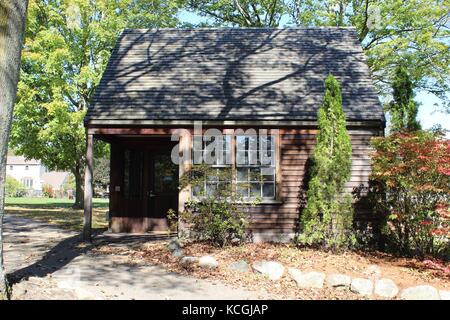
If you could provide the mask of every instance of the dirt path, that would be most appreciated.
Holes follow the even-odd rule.
[[[5,266],[11,280],[15,283],[13,287],[13,299],[197,299],[255,299],[268,297],[265,293],[232,288],[217,282],[203,280],[168,272],[159,266],[145,265],[131,265],[126,263],[126,256],[114,255],[96,255],[90,252],[90,247],[83,246],[80,242],[78,234],[36,221],[11,215],[6,215],[4,223],[5,247]],[[94,243],[109,241],[108,236],[98,236]],[[110,240],[118,240],[113,236]]]

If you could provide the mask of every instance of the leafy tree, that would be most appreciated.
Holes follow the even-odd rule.
[[[375,207],[385,219],[384,231],[391,249],[408,254],[415,254],[423,257],[429,254],[450,259],[450,141],[444,138],[443,133],[438,131],[416,131],[414,132],[398,132],[386,137],[379,137],[372,140],[375,151],[372,157],[373,162],[371,179],[373,185],[370,193],[373,197]]]
[[[416,119],[418,111],[418,105],[413,99],[413,85],[405,68],[401,66],[397,66],[395,74],[395,78],[393,81],[393,96],[394,100],[387,108],[391,115],[391,127],[392,131],[399,131],[404,130],[411,131],[420,129],[420,125]]]
[[[248,27],[262,27],[267,26],[274,27],[278,26],[283,13],[285,12],[285,8],[284,1],[280,0],[261,0],[259,1],[245,0],[186,0],[181,2],[185,3],[186,8],[211,19],[215,25],[219,25],[230,24],[235,26]]]
[[[139,0],[31,0],[27,24],[25,47],[22,58],[22,73],[18,91],[18,99],[14,116],[11,144],[17,153],[32,158],[39,159],[50,169],[71,171],[75,178],[76,186],[75,207],[83,207],[83,177],[85,146],[85,135],[83,125],[83,119],[118,36],[125,27],[166,27],[175,26],[177,21],[175,15],[178,10],[174,1],[153,0],[149,1]],[[96,154],[101,157],[104,145],[96,144]]]
[[[28,0],[5,0],[0,3],[0,300],[8,298],[8,283],[4,272],[3,257],[3,224],[6,171],[6,162],[11,124],[15,99],[16,99],[17,85],[19,79],[20,61],[20,55],[22,46],[26,15]]]
[[[325,90],[324,101],[318,112],[318,122],[319,132],[316,138],[316,144],[313,156],[313,165],[311,173],[311,178],[306,195],[307,204],[301,215],[301,224],[302,232],[298,239],[300,243],[311,245],[323,245],[327,247],[336,248],[349,245],[352,238],[351,231],[353,219],[353,209],[350,195],[343,195],[344,184],[350,179],[352,149],[349,136],[346,129],[345,116],[342,107],[342,97],[338,81],[330,74],[325,81]]]
[[[95,159],[94,166],[93,179],[95,188],[93,189],[97,192],[99,191],[101,192],[105,192],[110,181],[110,157],[109,159],[110,154],[108,151],[103,157],[99,157]]]

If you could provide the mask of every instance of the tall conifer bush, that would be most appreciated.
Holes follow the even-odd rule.
[[[422,129],[416,118],[418,111],[418,105],[414,100],[413,84],[407,71],[404,66],[399,66],[396,68],[392,86],[393,92],[393,100],[387,109],[391,116],[391,129],[393,132],[404,131],[413,131]]]
[[[339,83],[331,73],[325,80],[325,92],[323,104],[318,111],[318,122],[319,132],[316,138],[316,145],[313,156],[313,162],[311,177],[306,195],[307,203],[301,215],[301,233],[298,239],[300,243],[308,245],[320,245],[331,248],[347,247],[354,239],[351,231],[353,219],[353,210],[351,196],[342,194],[344,185],[350,178],[352,149],[349,136],[346,129],[345,116],[342,107],[342,98]]]

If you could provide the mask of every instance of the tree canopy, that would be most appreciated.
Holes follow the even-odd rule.
[[[83,124],[83,118],[98,84],[118,36],[124,28],[174,27],[177,23],[176,15],[177,9],[175,2],[159,0],[146,1],[142,0],[74,0],[70,1],[58,0],[30,0],[24,49],[22,56],[22,69],[18,92],[18,98],[14,115],[11,145],[17,153],[27,157],[39,159],[50,169],[69,170],[74,174],[76,182],[77,206],[82,206],[82,173],[84,166],[85,140]]]
[[[281,17],[286,13],[286,7],[284,1],[274,0],[261,0],[257,1],[247,0],[184,0],[185,8],[197,13],[202,16],[210,18],[213,25],[221,26],[222,25],[228,25],[244,27],[275,27],[279,26]]]

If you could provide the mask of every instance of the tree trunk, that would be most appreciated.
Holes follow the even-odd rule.
[[[8,287],[4,270],[3,257],[3,239],[2,234],[3,228],[4,203],[6,171],[6,162],[7,150],[14,104],[16,97],[17,86],[19,78],[20,64],[20,57],[23,40],[27,4],[28,0],[3,0],[0,4],[0,300],[8,297]]]
[[[73,171],[73,172],[75,179],[75,194],[76,192],[75,198],[75,202],[73,206],[74,209],[82,209],[84,206],[84,191],[83,187],[84,181],[83,176],[81,171],[81,167],[78,163]]]

